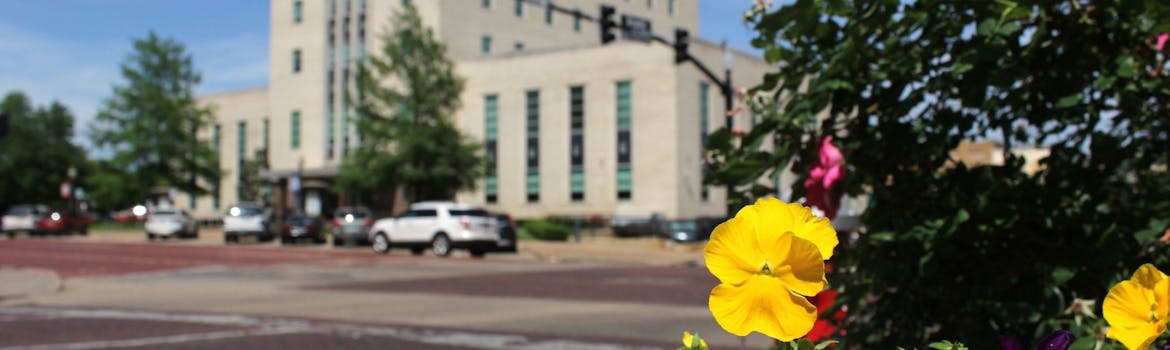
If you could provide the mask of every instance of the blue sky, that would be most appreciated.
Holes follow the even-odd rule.
[[[55,100],[62,102],[72,110],[77,120],[78,136],[84,136],[87,125],[115,84],[122,84],[119,65],[130,49],[132,39],[143,37],[151,30],[185,44],[203,75],[203,83],[197,89],[198,94],[267,85],[268,43],[268,0],[262,0],[0,0],[0,93],[16,90],[24,91],[40,106]],[[713,41],[726,40],[734,47],[755,52],[749,45],[751,34],[742,23],[742,13],[752,5],[751,0],[702,0],[700,4],[700,36]]]

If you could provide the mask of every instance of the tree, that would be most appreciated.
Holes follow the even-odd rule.
[[[0,112],[9,115],[9,134],[0,139],[0,175],[0,208],[5,208],[17,204],[40,203],[59,204],[64,201],[59,192],[59,185],[68,180],[69,168],[79,171],[85,160],[84,151],[69,141],[74,134],[74,118],[66,107],[55,101],[46,107],[35,107],[24,93],[15,91],[6,94],[0,104]]]
[[[834,258],[830,282],[843,291],[840,301],[849,307],[847,346],[865,348],[918,347],[934,339],[960,339],[975,348],[995,348],[997,336],[1015,336],[1026,343],[1055,328],[1077,328],[1062,312],[1077,298],[1101,300],[1111,285],[1147,261],[1165,267],[1170,261],[1170,250],[1157,239],[1170,224],[1170,178],[1165,170],[1170,152],[1170,87],[1164,49],[1150,39],[1170,30],[1168,5],[1158,1],[877,1],[799,0],[774,10],[749,12],[748,22],[758,33],[753,42],[769,62],[783,66],[752,90],[771,103],[761,108],[763,130],[753,130],[734,148],[724,129],[710,144],[718,176],[756,178],[787,167],[806,175],[815,158],[816,141],[831,134],[846,153],[847,176],[842,192],[868,195],[871,201],[862,219],[866,232]],[[952,166],[948,153],[964,140],[991,140],[1002,145],[1005,165]],[[1043,170],[1031,176],[1021,172],[1022,160],[1011,152],[1022,144],[1049,147]],[[1098,329],[1084,328],[1078,338],[1091,344]],[[755,147],[769,136],[776,145],[774,153]],[[806,193],[796,180],[795,198]]]
[[[106,100],[92,126],[92,138],[97,146],[108,148],[114,152],[108,166],[131,175],[122,181],[125,187],[114,181],[110,184],[140,200],[147,197],[152,187],[172,187],[193,195],[208,194],[212,185],[219,183],[221,171],[218,166],[218,160],[209,140],[197,138],[196,133],[212,124],[210,109],[197,105],[193,90],[201,81],[201,74],[195,70],[191,55],[186,52],[183,45],[171,39],[162,39],[152,31],[147,38],[134,40],[132,52],[120,66],[126,84],[113,87],[113,95]]]
[[[383,43],[380,57],[372,56],[360,66],[357,75],[356,124],[361,144],[342,165],[339,185],[342,189],[361,191],[377,191],[402,186],[409,201],[453,198],[457,191],[473,188],[484,172],[480,145],[461,133],[452,122],[451,117],[459,105],[459,97],[464,85],[463,79],[455,75],[453,62],[447,57],[445,45],[437,39],[431,29],[423,25],[414,5],[406,5],[390,19],[391,29],[380,37]]]
[[[268,199],[264,190],[266,183],[260,176],[261,172],[269,169],[268,157],[268,153],[267,149],[257,149],[252,158],[244,161],[240,171],[240,178],[238,183],[240,200],[266,203]]]

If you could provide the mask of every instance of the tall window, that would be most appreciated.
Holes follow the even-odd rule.
[[[570,141],[570,197],[572,201],[580,201],[584,200],[585,189],[584,159],[584,110],[585,106],[584,101],[584,90],[583,86],[570,86],[570,99],[569,103],[570,127],[569,133]]]
[[[574,18],[573,27],[575,32],[580,32],[581,28],[581,18],[582,16],[580,10],[575,10],[574,13]]]
[[[301,49],[294,49],[292,55],[292,69],[293,73],[299,73],[301,70]]]
[[[646,0],[646,7],[648,8],[652,8],[653,6],[653,0]]]
[[[482,7],[485,9],[490,9],[491,5],[491,0],[482,0]]]
[[[301,115],[299,110],[295,110],[291,112],[290,131],[291,149],[299,149],[300,143],[300,129]]]
[[[481,38],[481,53],[485,55],[489,54],[491,50],[491,46],[492,40],[491,36],[485,35],[484,34]]]
[[[668,0],[668,12],[671,16],[675,15],[675,14],[676,8],[675,10],[676,1],[674,0]]]
[[[516,17],[522,17],[523,15],[523,4],[524,0],[515,0],[514,11]]]
[[[631,126],[632,122],[631,81],[621,81],[616,83],[616,92],[617,136],[617,172],[616,176],[617,196],[619,200],[627,200],[632,198],[631,144]]]
[[[526,151],[526,190],[528,202],[539,202],[540,192],[539,159],[539,90],[531,90],[526,92],[526,134],[527,138]]]
[[[487,156],[487,164],[485,184],[485,199],[487,203],[496,203],[498,199],[497,155],[498,119],[498,96],[493,94],[485,96],[484,106],[485,126],[485,145]]]
[[[293,11],[294,23],[302,23],[303,5],[302,0],[295,0],[293,4]]]
[[[270,126],[268,117],[262,120],[262,144],[266,153],[269,148],[269,134]]]
[[[215,124],[213,128],[212,145],[213,151],[216,153],[217,157],[220,155],[221,133],[221,127],[219,124]],[[217,210],[219,207],[219,199],[220,181],[215,181],[212,192],[212,206],[213,210]]]
[[[710,85],[704,82],[700,82],[699,89],[699,115],[700,123],[699,128],[700,130],[699,159],[705,162],[706,157],[705,146],[709,131],[709,93]],[[702,201],[709,201],[709,191],[708,187],[703,185],[702,181],[707,175],[707,169],[705,164],[700,164],[700,196]]]
[[[237,128],[237,158],[242,162],[246,157],[246,121],[239,121]]]
[[[551,1],[545,1],[545,23],[551,25],[553,22],[553,9]]]

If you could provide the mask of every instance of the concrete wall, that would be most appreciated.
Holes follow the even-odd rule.
[[[189,195],[181,194],[176,200],[175,206],[188,210],[191,214],[200,219],[218,219],[227,207],[238,201],[236,187],[239,173],[238,141],[238,126],[241,121],[246,122],[245,135],[246,150],[245,157],[249,159],[253,156],[256,150],[263,148],[263,120],[268,117],[268,89],[263,87],[199,96],[199,104],[210,108],[220,128],[219,165],[223,172],[219,189],[219,205],[215,208],[211,195],[197,198],[194,210],[189,205]],[[213,136],[211,130],[205,130],[200,133],[200,137],[210,140]]]

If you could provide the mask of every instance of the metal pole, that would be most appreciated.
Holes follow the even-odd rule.
[[[721,88],[725,101],[725,121],[729,136],[733,136],[733,128],[734,120],[733,116],[730,112],[734,109],[734,94],[732,82],[731,68],[725,68],[725,79],[721,83]],[[732,193],[734,192],[734,185],[730,182],[726,184],[726,194],[725,199],[728,210],[728,216],[735,215],[735,208],[732,207],[731,200]]]

